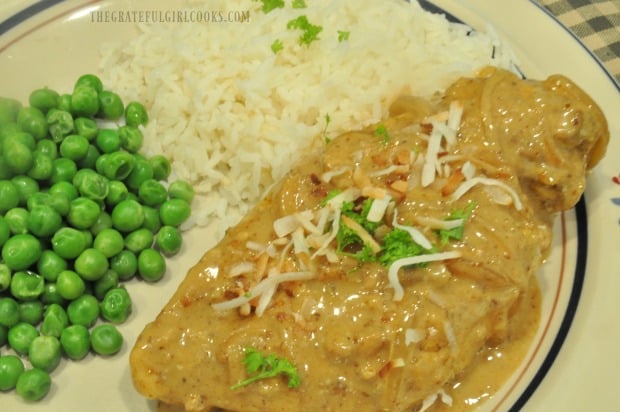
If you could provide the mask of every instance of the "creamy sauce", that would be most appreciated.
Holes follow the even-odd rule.
[[[596,105],[567,79],[556,77],[544,82],[522,81],[504,71],[492,71],[476,79],[463,79],[447,90],[445,97],[432,99],[403,98],[393,104],[390,118],[366,130],[348,133],[330,142],[322,152],[307,156],[257,207],[193,268],[156,320],[145,328],[130,356],[134,386],[145,396],[162,401],[161,411],[176,410],[167,403],[193,412],[215,408],[244,412],[306,410],[337,411],[417,411],[431,395],[441,394],[429,410],[470,410],[493,394],[523,359],[538,325],[541,299],[535,275],[550,248],[552,212],[572,206],[583,189],[585,171],[603,155],[607,137],[605,120]],[[334,188],[353,194],[357,204],[369,198],[391,200],[379,218],[381,225],[372,234],[356,229],[366,244],[381,246],[396,223],[409,227],[438,250],[425,252],[430,256],[447,256],[414,268],[405,267],[393,272],[383,262],[365,262],[336,252],[330,230],[335,234],[339,224],[354,225],[339,217],[340,206],[325,205],[324,199]],[[288,388],[284,379],[266,379],[232,391],[231,386],[247,377],[243,364],[243,350],[250,347],[288,359],[296,365],[303,383],[297,388]],[[471,209],[464,222],[462,237],[444,241],[432,225],[443,222],[454,210]],[[453,115],[454,101],[464,108],[453,136],[448,129],[440,140],[433,158],[434,132],[451,123],[442,118]],[[292,216],[305,223],[279,235],[273,223]],[[265,286],[279,276],[301,276],[300,280]],[[448,395],[454,405],[447,409]]]

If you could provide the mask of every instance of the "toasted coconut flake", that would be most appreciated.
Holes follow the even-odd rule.
[[[516,210],[522,210],[523,206],[517,193],[510,186],[503,182],[499,180],[485,177],[478,176],[465,181],[461,184],[452,195],[452,200],[456,200],[460,198],[472,188],[476,185],[479,184],[490,186],[496,186],[500,187],[510,194],[514,203]]]
[[[381,246],[377,242],[359,223],[348,217],[342,214],[341,219],[343,224],[344,224],[352,230],[359,236],[363,243],[369,246],[374,253],[379,253],[381,250]]]
[[[472,179],[475,175],[476,171],[476,168],[474,164],[468,160],[468,161],[465,162],[461,168],[461,171],[465,177],[466,180]]]
[[[293,215],[286,215],[275,220],[273,224],[273,228],[275,233],[277,237],[282,237],[286,236],[295,231],[300,224],[299,220]]]
[[[378,199],[374,199],[368,212],[366,219],[371,222],[380,222],[383,218],[389,204],[392,199],[387,193],[383,198]]]
[[[276,286],[284,282],[309,280],[314,277],[313,273],[308,271],[301,272],[291,272],[283,273],[273,276],[268,277],[264,279],[252,288],[245,294],[230,300],[212,304],[213,308],[218,311],[224,311],[239,307],[249,302],[256,297],[261,295],[275,285]]]
[[[420,216],[415,216],[414,219],[417,223],[427,228],[431,229],[444,230],[448,230],[453,229],[462,225],[464,220],[465,219],[451,219],[447,220],[434,218],[430,217]]]
[[[228,275],[230,277],[235,277],[252,272],[256,269],[256,265],[252,262],[240,262],[232,267],[229,272]]]
[[[463,111],[463,106],[460,102],[455,100],[450,103],[448,113],[447,126],[454,131],[458,131],[460,127]]]
[[[438,154],[440,149],[442,137],[441,133],[436,129],[434,127],[430,136],[425,157],[425,162],[422,171],[422,175],[421,182],[423,187],[427,187],[434,181],[436,173],[438,160]]]
[[[397,192],[404,194],[408,191],[409,187],[409,183],[407,181],[403,180],[397,180],[390,184],[390,188],[396,191]]]
[[[462,255],[457,251],[449,251],[447,252],[443,252],[403,258],[393,262],[388,271],[388,278],[390,286],[394,289],[394,295],[393,300],[400,301],[404,296],[404,289],[400,283],[398,277],[399,270],[403,267],[421,263],[446,260],[458,258]]]
[[[414,241],[424,248],[424,249],[428,250],[432,248],[432,243],[424,235],[420,230],[412,226],[403,225],[398,223],[398,214],[397,209],[394,209],[393,217],[392,222],[392,226],[397,228],[403,230],[407,231]]]
[[[408,346],[413,343],[413,344],[421,342],[426,336],[426,335],[425,331],[420,329],[415,328],[409,328],[405,330],[405,345]]]

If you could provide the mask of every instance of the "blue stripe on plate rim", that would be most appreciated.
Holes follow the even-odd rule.
[[[587,212],[585,197],[583,196],[575,207],[577,238],[577,250],[575,271],[572,288],[567,308],[557,334],[549,351],[535,375],[523,392],[508,411],[518,411],[523,408],[543,380],[553,364],[562,347],[567,336],[577,310],[583,286],[588,252],[588,235]],[[64,2],[64,0],[50,0],[43,2],[37,2],[16,13],[0,23],[0,35],[4,34],[25,21],[55,5]],[[531,3],[551,18],[555,23],[560,25],[573,39],[579,43],[590,56],[594,59],[616,88],[620,90],[620,86],[593,52],[587,48],[579,38],[561,23],[546,9],[534,0],[530,0]],[[445,15],[449,21],[463,23],[460,19],[427,0],[418,0],[421,6],[428,11]]]

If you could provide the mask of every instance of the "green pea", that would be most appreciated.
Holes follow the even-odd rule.
[[[8,342],[10,347],[17,353],[21,355],[28,354],[31,345],[35,338],[39,336],[39,333],[33,325],[25,322],[20,322],[10,328],[8,332]]]
[[[40,331],[42,335],[60,337],[62,332],[69,324],[69,319],[65,310],[61,304],[55,303],[51,303],[46,308],[43,316],[43,320],[40,327]]]
[[[45,116],[42,111],[35,107],[23,107],[19,112],[17,116],[17,123],[23,131],[32,135],[37,140],[45,138],[48,132],[48,125]]]
[[[2,156],[5,164],[14,174],[25,174],[31,169],[34,163],[33,157],[33,151],[26,145],[22,142],[15,140],[10,140],[5,139]]]
[[[119,180],[111,180],[108,185],[109,190],[108,193],[108,197],[106,197],[105,201],[108,207],[112,208],[124,200],[126,200],[129,195],[129,190],[125,184]]]
[[[101,314],[103,318],[113,323],[119,324],[125,322],[131,313],[132,311],[132,301],[130,295],[124,287],[111,288],[106,294],[101,304]]]
[[[78,117],[74,119],[74,128],[76,133],[84,137],[89,141],[93,141],[96,137],[99,131],[99,128],[95,120],[87,117]]]
[[[6,212],[5,216],[5,220],[9,227],[12,234],[28,234],[28,218],[29,214],[28,210],[20,207],[16,207]]]
[[[125,238],[125,248],[135,253],[138,253],[143,250],[152,246],[153,245],[154,237],[153,232],[145,228],[140,228],[128,234]]]
[[[43,276],[46,281],[52,282],[56,282],[57,278],[60,273],[68,268],[67,260],[64,259],[52,250],[46,249],[42,253],[40,258],[37,263],[37,270],[40,275]]]
[[[58,148],[56,144],[51,140],[47,139],[43,139],[36,142],[36,144],[34,152],[42,153],[48,156],[53,160],[58,157]]]
[[[33,163],[31,168],[28,172],[28,176],[38,181],[44,181],[50,179],[52,175],[53,169],[53,159],[48,155],[44,153],[37,151],[33,151]]]
[[[159,216],[159,210],[153,207],[143,206],[144,218],[143,227],[149,230],[153,233],[155,233],[159,230],[161,226],[161,222]]]
[[[58,100],[57,109],[60,110],[66,111],[71,113],[72,112],[71,103],[71,94],[65,93],[61,94],[60,93]]]
[[[69,300],[73,300],[84,294],[86,289],[86,284],[84,279],[74,270],[63,270],[57,275],[56,285],[59,295],[64,299]]]
[[[137,272],[138,266],[138,260],[136,255],[132,252],[128,250],[123,250],[117,255],[110,259],[110,266],[113,271],[117,273],[119,280],[125,281],[130,279],[134,277]]]
[[[54,184],[49,188],[48,192],[50,195],[61,194],[71,201],[77,198],[79,194],[77,189],[71,182],[72,178],[68,181],[60,181]]]
[[[122,251],[124,247],[124,241],[123,237],[120,232],[114,229],[110,228],[106,228],[96,235],[94,242],[94,248],[100,251],[108,258],[116,255]]]
[[[73,117],[70,112],[64,110],[52,109],[46,114],[46,120],[48,124],[48,132],[51,137],[51,140],[55,143],[61,142],[64,138],[75,130]]]
[[[144,219],[144,212],[141,204],[134,200],[123,200],[114,207],[111,214],[113,226],[115,228],[120,232],[127,233],[136,230],[142,226]]]
[[[13,123],[17,121],[17,115],[22,107],[22,103],[16,99],[4,97],[0,97],[0,124]]]
[[[71,182],[73,178],[77,172],[77,166],[76,162],[68,158],[61,157],[53,160],[53,164],[52,173],[50,179],[49,179],[52,184],[63,181]]]
[[[124,106],[122,101],[119,95],[110,91],[104,90],[99,93],[99,106],[100,104],[99,116],[105,119],[115,120],[120,118],[124,112]]]
[[[12,143],[20,143],[26,146],[30,150],[35,150],[37,142],[32,134],[21,130],[15,131],[4,136],[3,141],[4,145]]]
[[[43,304],[47,305],[54,304],[64,305],[66,302],[65,298],[62,297],[58,291],[57,284],[54,282],[46,282],[44,286],[44,290],[41,296],[40,295],[40,300]]]
[[[132,126],[136,127],[140,125],[146,125],[149,121],[147,112],[145,108],[142,104],[138,102],[133,101],[126,105],[125,112],[125,116],[126,124]]]
[[[0,263],[0,292],[4,292],[4,291],[8,290],[11,283],[12,276],[12,272],[5,263]]]
[[[59,214],[64,217],[68,215],[70,208],[70,199],[65,195],[61,193],[49,193],[48,191],[49,196],[47,200],[47,204]]]
[[[13,273],[10,289],[12,295],[19,300],[26,301],[34,300],[40,297],[44,290],[44,285],[45,281],[43,277],[34,272],[21,270]]]
[[[62,225],[62,217],[55,209],[50,206],[44,205],[40,205],[34,207],[30,212],[27,219],[28,229],[31,233],[39,237],[48,237],[53,235]]]
[[[175,198],[185,200],[189,204],[191,204],[195,194],[193,187],[187,182],[183,180],[176,180],[169,185],[168,189],[168,193],[171,198]]]
[[[188,202],[182,199],[174,198],[168,200],[161,205],[159,210],[161,222],[165,225],[168,225],[178,227],[188,219],[191,213],[191,209]]]
[[[23,372],[19,377],[16,384],[16,393],[23,399],[30,402],[38,401],[45,397],[49,393],[51,386],[51,378],[48,372],[37,368],[33,368]]]
[[[89,144],[88,140],[84,137],[78,134],[72,134],[65,137],[62,141],[59,148],[60,152],[63,157],[68,158],[76,162],[80,161],[85,157],[88,152]]]
[[[104,275],[93,283],[93,293],[96,298],[102,301],[108,290],[118,287],[119,279],[118,274],[113,270],[109,268]]]
[[[156,244],[159,250],[164,254],[170,256],[175,254],[179,252],[181,248],[182,244],[182,236],[180,231],[178,228],[171,226],[164,226],[158,231],[156,239]]]
[[[60,338],[60,343],[63,351],[67,357],[73,360],[79,360],[84,358],[90,351],[90,333],[87,327],[79,324],[75,324],[67,327],[62,332]]]
[[[102,324],[94,327],[91,332],[91,346],[94,352],[100,355],[107,356],[115,354],[120,351],[123,341],[123,337],[115,326],[110,324]]]
[[[143,204],[149,206],[158,206],[168,199],[168,193],[165,187],[161,183],[154,179],[147,179],[140,184],[138,191],[138,195]]]
[[[24,373],[25,369],[23,362],[17,355],[5,355],[0,358],[0,391],[8,391],[14,389],[21,374]]]
[[[39,299],[34,301],[28,301],[19,303],[20,321],[25,322],[32,325],[38,325],[42,321],[43,317],[44,309],[43,304]]]
[[[6,265],[13,271],[25,270],[35,263],[40,257],[42,253],[42,247],[40,241],[30,234],[17,234],[8,239],[2,248],[2,256]]]
[[[109,181],[103,176],[91,169],[80,169],[73,178],[73,183],[83,197],[96,201],[102,200],[108,195],[109,189]]]
[[[74,89],[83,86],[87,86],[93,88],[97,93],[101,93],[103,90],[103,83],[100,78],[96,75],[88,73],[80,76],[76,81],[74,85]]]
[[[117,131],[113,129],[101,129],[98,134],[96,138],[96,144],[99,149],[104,153],[110,153],[118,151],[121,147],[121,140],[119,135]]]
[[[36,193],[39,192],[39,185],[37,181],[30,177],[25,175],[20,175],[12,178],[11,181],[14,183],[18,190],[19,198],[19,206],[25,206],[27,198]]]
[[[165,156],[161,155],[154,155],[148,159],[149,163],[150,163],[153,170],[153,178],[159,181],[165,181],[169,178],[171,171],[171,166],[169,160]]]
[[[31,92],[29,96],[29,102],[30,106],[35,107],[42,111],[42,112],[46,112],[53,108],[57,107],[58,103],[59,93],[46,87],[45,88],[37,89]]]
[[[7,163],[3,156],[4,155],[0,155],[0,180],[4,180],[12,178],[15,174],[8,164]]]
[[[79,161],[77,163],[80,168],[84,169],[86,168],[95,170],[96,166],[96,162],[101,155],[101,154],[95,145],[89,144],[86,156]]]
[[[58,337],[49,335],[41,335],[34,338],[29,348],[28,355],[30,362],[34,368],[38,368],[44,371],[49,372],[53,371],[59,364],[61,359],[61,347]]]
[[[20,318],[19,310],[19,306],[16,300],[12,298],[8,297],[0,297],[0,325],[10,328],[19,322]]]
[[[71,201],[69,212],[67,216],[67,221],[74,227],[80,229],[88,229],[96,222],[101,210],[100,205],[91,199],[84,197],[79,197]]]
[[[124,151],[116,151],[100,157],[98,161],[100,166],[96,170],[111,180],[123,180],[127,178],[134,169],[136,162],[135,157],[129,153]]]
[[[71,97],[71,105],[74,116],[93,117],[99,110],[98,91],[89,85],[76,85]]]
[[[86,241],[82,233],[77,229],[69,227],[63,227],[56,232],[52,238],[51,242],[53,251],[58,254],[61,258],[68,259],[73,259],[80,255],[86,247]]]
[[[142,250],[138,256],[138,272],[141,278],[147,281],[152,282],[158,281],[164,276],[166,269],[166,262],[162,255],[156,250],[152,248],[149,248]]]
[[[81,253],[74,262],[75,271],[85,280],[90,281],[94,281],[102,277],[109,268],[109,263],[107,257],[100,250],[93,248],[88,248]]]
[[[19,202],[19,191],[16,185],[12,181],[8,180],[0,180],[0,214],[4,214],[9,210],[18,206]]]
[[[99,316],[100,312],[99,301],[92,295],[88,294],[84,294],[69,303],[67,307],[67,313],[70,323],[76,325],[81,325],[86,327],[90,327],[95,323]]]
[[[121,144],[122,148],[131,153],[137,153],[141,148],[143,143],[144,137],[141,131],[137,127],[127,125],[119,127],[118,131],[121,140]]]
[[[139,188],[145,181],[153,179],[153,170],[151,165],[148,161],[144,159],[139,158],[135,160],[135,164],[131,172],[125,180],[127,187],[134,190],[139,190]]]
[[[99,233],[105,229],[108,229],[112,227],[112,220],[110,214],[105,211],[102,211],[97,219],[97,220],[93,226],[91,226],[90,231],[95,238]]]

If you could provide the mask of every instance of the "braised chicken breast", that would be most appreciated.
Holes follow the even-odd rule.
[[[402,97],[392,104],[389,118],[363,130],[353,131],[330,139],[317,153],[308,153],[223,240],[195,265],[157,317],[140,335],[130,356],[133,384],[144,396],[186,411],[207,411],[217,408],[233,411],[414,411],[452,403],[451,383],[463,379],[487,348],[519,342],[526,346],[537,329],[539,302],[537,273],[549,251],[554,213],[573,207],[583,193],[587,172],[603,157],[609,136],[605,118],[595,103],[570,80],[557,74],[543,81],[523,80],[506,70],[482,69],[478,77],[459,79],[441,95],[428,98]],[[251,368],[251,355],[261,354],[288,367],[284,373],[252,380],[260,371],[275,370],[274,363]]]

